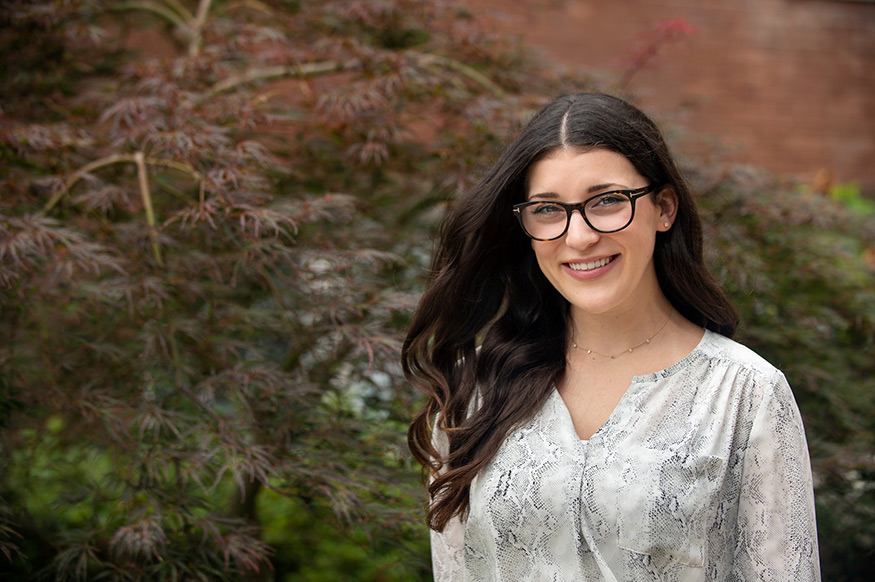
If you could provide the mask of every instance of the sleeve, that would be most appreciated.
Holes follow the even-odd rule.
[[[802,420],[791,390],[782,373],[777,373],[756,411],[744,456],[741,475],[734,580],[793,580],[797,582],[820,581],[820,571],[812,475]]]
[[[442,532],[431,531],[431,547],[434,582],[459,582],[465,579],[464,570],[464,524],[459,517],[453,517]]]
[[[454,517],[447,524],[442,532],[431,530],[431,548],[434,582],[459,582],[465,580],[464,569],[464,541],[465,525],[460,517]],[[435,448],[442,452],[447,450],[449,445],[445,433],[435,427],[433,440]]]

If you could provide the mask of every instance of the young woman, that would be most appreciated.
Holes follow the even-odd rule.
[[[408,438],[413,455],[428,469],[434,573],[437,581],[819,580],[819,568],[811,472],[801,418],[784,375],[753,352],[731,340],[738,314],[703,265],[701,226],[692,196],[655,124],[640,111],[620,99],[595,93],[559,97],[535,116],[480,183],[459,198],[444,223],[431,275],[403,348],[403,366],[409,379],[428,394],[428,401],[412,422]]]

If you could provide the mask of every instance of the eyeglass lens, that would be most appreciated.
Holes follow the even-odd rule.
[[[629,197],[621,193],[613,192],[608,192],[588,200],[582,209],[588,222],[594,229],[605,232],[620,230],[629,224],[633,215],[633,204]],[[551,239],[559,237],[565,232],[570,220],[572,208],[550,201],[543,201],[524,207],[521,213],[523,225],[526,231],[531,237],[539,239]]]

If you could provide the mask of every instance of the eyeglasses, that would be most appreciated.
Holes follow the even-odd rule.
[[[520,203],[513,206],[513,211],[525,232],[530,238],[540,241],[549,241],[558,239],[565,235],[568,229],[573,211],[579,210],[588,226],[599,233],[615,233],[629,226],[634,218],[636,199],[651,193],[654,189],[651,185],[642,188],[629,190],[619,190],[601,193],[578,203],[566,203],[555,201],[532,201]]]

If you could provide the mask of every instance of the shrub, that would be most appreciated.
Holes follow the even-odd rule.
[[[0,153],[5,168],[0,205],[0,464],[0,549],[10,559],[9,576],[45,575],[62,581],[106,577],[119,580],[269,578],[304,568],[297,561],[333,542],[353,549],[369,542],[378,553],[352,551],[371,571],[400,580],[424,575],[421,487],[405,448],[404,429],[413,396],[401,380],[397,350],[429,252],[433,219],[454,185],[467,181],[476,148],[487,147],[503,120],[494,106],[514,84],[514,52],[478,32],[457,9],[427,0],[233,3],[202,0],[195,6],[169,0],[130,2],[21,0],[3,5]],[[267,542],[285,548],[273,509],[295,512],[294,528],[316,527],[335,536],[296,553],[276,555]],[[124,46],[131,35],[147,45],[140,55]],[[467,149],[447,170],[444,160],[451,148]]]

